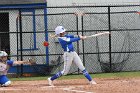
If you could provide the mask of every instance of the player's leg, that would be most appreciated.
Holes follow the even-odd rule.
[[[68,71],[69,72],[71,64],[72,64],[73,56],[73,55],[67,52],[65,52],[63,56],[64,58],[64,66],[63,71],[61,71],[52,76],[53,77],[48,78],[49,84],[50,85],[52,86],[52,84],[53,86],[52,81],[62,76],[63,75],[67,75]]]
[[[73,62],[74,60],[74,62],[82,72],[86,78],[90,81],[92,80],[91,76],[89,74],[83,65],[83,64],[80,58],[76,52],[75,52],[74,56],[75,55]]]
[[[87,78],[90,83],[95,84],[97,83],[93,81],[92,78],[88,72],[83,65],[83,64],[80,58],[76,52],[74,53],[75,57],[74,55],[74,61],[73,59],[74,62],[82,72],[85,77]]]
[[[11,82],[7,77],[6,75],[2,75],[1,77],[0,75],[0,83],[2,87],[5,87],[10,85],[11,83]]]

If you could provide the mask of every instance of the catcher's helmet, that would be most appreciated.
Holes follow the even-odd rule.
[[[4,51],[0,51],[0,57],[7,56],[9,55]]]
[[[66,31],[66,29],[62,26],[57,26],[55,29],[55,31],[56,35],[57,35]]]

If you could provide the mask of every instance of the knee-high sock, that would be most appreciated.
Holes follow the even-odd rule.
[[[62,74],[63,73],[59,72],[58,73],[52,76],[51,79],[52,81],[62,76]]]
[[[90,81],[92,80],[91,76],[89,74],[86,70],[84,70],[82,71],[85,77]]]

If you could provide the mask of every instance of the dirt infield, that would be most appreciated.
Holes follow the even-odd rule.
[[[140,93],[140,78],[108,78],[102,79],[104,78],[98,79],[100,78],[95,78],[95,81],[99,84],[93,85],[89,85],[86,79],[80,79],[62,80],[58,80],[54,81],[54,87],[48,86],[48,82],[46,78],[46,80],[32,81],[13,81],[11,86],[7,87],[1,87],[0,89],[0,93]]]

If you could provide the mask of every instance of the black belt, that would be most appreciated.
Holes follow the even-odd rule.
[[[67,52],[75,52],[73,51],[64,51]]]

